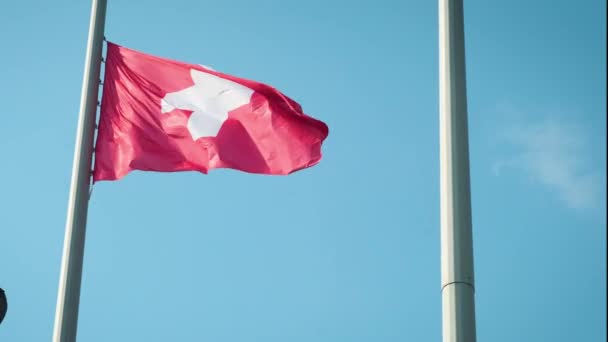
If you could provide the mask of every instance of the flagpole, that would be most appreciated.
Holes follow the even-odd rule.
[[[74,342],[76,338],[84,248],[86,225],[90,184],[94,134],[100,76],[106,7],[106,0],[92,0],[92,5],[86,54],[80,106],[75,146],[71,185],[68,204],[66,228],[54,328],[53,342]]]
[[[442,288],[443,342],[476,342],[473,252],[468,141],[464,29],[463,0],[439,0],[439,63],[440,85],[440,175],[441,219],[441,268]]]

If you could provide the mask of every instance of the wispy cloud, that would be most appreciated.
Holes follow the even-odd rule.
[[[507,126],[503,132],[501,140],[512,147],[513,152],[510,156],[496,161],[493,167],[494,174],[499,175],[508,170],[518,170],[525,173],[531,180],[539,183],[553,191],[572,209],[591,209],[599,207],[598,203],[601,199],[602,176],[599,170],[593,165],[593,161],[584,129],[580,125],[563,122],[553,119],[540,122]]]

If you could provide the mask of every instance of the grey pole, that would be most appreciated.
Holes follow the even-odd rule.
[[[71,186],[68,205],[65,236],[53,337],[53,342],[74,342],[76,337],[85,237],[86,225],[90,184],[93,144],[100,77],[100,73],[106,9],[106,0],[93,0],[90,21],[79,115],[76,137]]]
[[[440,185],[441,219],[441,257],[443,342],[476,342],[473,253],[469,162],[467,118],[467,107],[463,6],[462,0],[439,0],[439,63],[440,85]]]

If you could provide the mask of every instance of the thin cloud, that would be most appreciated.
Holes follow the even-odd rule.
[[[512,125],[504,131],[502,137],[504,142],[512,147],[514,153],[510,157],[499,160],[493,165],[493,170],[496,175],[501,175],[504,171],[515,169],[525,173],[532,180],[554,191],[567,206],[574,209],[590,209],[597,208],[601,195],[602,180],[599,171],[592,166],[584,130],[578,125],[561,122],[554,120],[547,120],[542,122],[523,125]]]

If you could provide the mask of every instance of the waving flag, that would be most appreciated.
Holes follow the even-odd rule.
[[[328,127],[322,122],[304,114],[300,105],[272,87],[261,83],[224,74],[203,66],[179,62],[142,53],[108,42],[103,93],[98,134],[95,150],[94,181],[120,179],[133,170],[169,172],[178,171],[198,171],[204,173],[216,168],[230,168],[252,173],[283,175],[317,164],[321,158],[321,146],[328,133]]]

